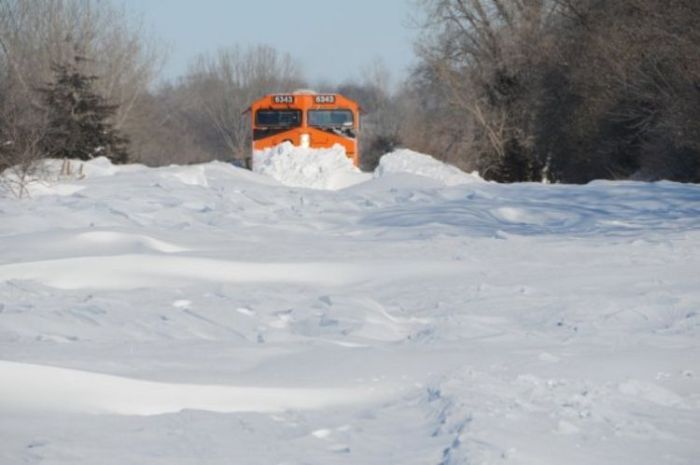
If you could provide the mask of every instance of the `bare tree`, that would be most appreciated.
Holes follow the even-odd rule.
[[[7,78],[12,82],[13,92],[21,92],[27,107],[41,107],[41,99],[35,90],[44,86],[51,78],[53,65],[70,62],[77,55],[86,58],[85,69],[86,74],[100,76],[96,91],[118,107],[112,120],[115,126],[130,135],[143,123],[133,111],[139,100],[147,95],[150,86],[160,69],[163,54],[157,42],[148,36],[143,26],[122,8],[118,8],[108,1],[92,0],[0,0],[0,63],[4,63]]]
[[[250,131],[249,119],[243,116],[244,111],[256,99],[267,93],[291,91],[304,85],[299,66],[288,54],[283,54],[268,46],[258,46],[247,48],[235,47],[221,50],[214,55],[202,55],[194,61],[182,83],[182,91],[189,95],[190,110],[199,113],[216,134],[216,156],[241,160],[250,156]]]
[[[461,116],[454,120],[453,137],[471,137],[470,142],[462,145],[466,151],[462,156],[470,158],[472,167],[480,170],[485,177],[507,181],[540,179],[545,162],[534,149],[535,137],[535,109],[532,104],[536,97],[540,77],[537,72],[552,43],[548,27],[554,17],[556,6],[544,0],[427,0],[422,3],[428,12],[423,41],[418,50],[423,60],[424,72],[439,80],[444,90],[452,114]],[[454,148],[452,140],[447,146]]]
[[[0,0],[0,17],[4,18],[5,26],[0,31],[0,44],[29,89],[50,79],[52,64],[69,61],[77,53],[90,59],[86,71],[103,77],[100,86],[100,93],[110,100],[120,104],[119,114],[115,122],[121,126],[127,118],[136,99],[145,92],[160,69],[163,53],[155,40],[149,37],[141,24],[132,20],[131,16],[125,10],[114,7],[108,2],[96,0],[45,0],[38,2],[23,0]]]
[[[133,160],[153,166],[160,166],[174,163],[184,164],[205,162],[215,158],[207,143],[206,138],[219,138],[216,134],[206,130],[211,127],[208,123],[200,125],[199,113],[192,108],[193,100],[178,87],[169,84],[162,86],[155,92],[138,100],[134,109],[134,120],[142,122],[135,126],[130,133],[132,138],[131,151]]]
[[[563,17],[558,34],[564,55],[569,63],[566,73],[569,89],[562,93],[567,111],[552,119],[568,122],[564,127],[565,137],[558,144],[564,148],[556,158],[565,177],[578,181],[584,181],[593,177],[655,179],[700,180],[700,92],[698,71],[700,59],[700,33],[695,26],[700,19],[700,3],[681,0],[626,0],[615,2],[600,2],[585,0],[574,2],[561,0]]]
[[[46,124],[46,114],[42,111],[22,106],[22,99],[15,99],[20,92],[13,94],[5,89],[0,90],[1,97],[0,102],[0,184],[11,194],[20,198],[28,195],[28,185],[36,179],[41,170],[40,160],[44,157],[42,145]]]
[[[554,181],[585,182],[593,178],[700,179],[698,111],[700,107],[700,88],[697,69],[700,62],[700,2],[681,0],[421,0],[427,18],[418,50],[422,63],[412,80],[419,91],[414,94],[426,111],[410,125],[431,128],[443,159],[456,152],[461,164],[478,169],[485,177],[502,181],[536,180],[545,177]]]
[[[362,111],[362,128],[359,141],[360,142],[361,168],[366,171],[373,171],[381,156],[393,150],[401,144],[401,130],[405,116],[400,110],[400,103],[397,99],[392,84],[392,76],[382,59],[375,59],[360,70],[362,78],[358,81],[349,81],[337,86],[331,86],[326,89],[330,92],[338,92],[358,102]]]

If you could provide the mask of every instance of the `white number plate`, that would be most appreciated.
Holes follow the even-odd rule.
[[[318,104],[334,104],[336,100],[335,96],[333,95],[317,95],[315,98],[315,103]]]
[[[293,104],[294,102],[294,96],[290,95],[275,95],[273,98],[273,102],[276,104]]]

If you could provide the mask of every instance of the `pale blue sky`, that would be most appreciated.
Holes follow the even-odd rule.
[[[142,15],[145,22],[170,48],[169,61],[164,72],[167,78],[177,77],[184,72],[190,59],[197,54],[232,45],[266,44],[292,54],[303,65],[306,79],[312,82],[327,81],[336,83],[361,77],[361,69],[376,59],[382,59],[395,79],[403,77],[413,61],[413,43],[416,32],[409,19],[416,11],[409,0],[156,0],[122,0],[131,11]]]

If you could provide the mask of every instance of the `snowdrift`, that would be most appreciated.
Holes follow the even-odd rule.
[[[98,157],[88,161],[78,160],[65,160],[49,159],[41,160],[28,175],[23,176],[20,167],[9,168],[0,174],[0,196],[6,191],[11,191],[16,195],[22,190],[22,196],[26,195],[33,197],[57,195],[62,196],[70,196],[85,188],[78,182],[85,179],[113,176],[122,173],[131,173],[148,168],[141,164],[115,165],[106,157]]]
[[[354,166],[340,144],[328,149],[316,149],[296,147],[287,142],[271,149],[255,152],[253,159],[253,177],[243,170],[218,162],[188,166],[172,166],[155,169],[165,178],[174,179],[191,186],[209,187],[208,176],[225,174],[267,184],[266,179],[272,179],[286,186],[323,190],[339,190],[369,181],[404,175],[417,176],[433,182],[425,185],[452,186],[485,182],[476,174],[468,174],[455,167],[439,161],[428,155],[405,149],[398,150],[384,155],[374,173],[364,173]],[[29,196],[59,195],[66,196],[73,195],[84,188],[78,183],[83,180],[139,172],[149,169],[142,165],[114,165],[106,157],[99,157],[89,161],[69,160],[70,174],[61,174],[64,162],[60,160],[46,160],[42,162],[35,176],[27,183],[26,190]],[[11,169],[1,175],[6,183],[16,185],[20,181]]]
[[[296,147],[290,143],[286,142],[271,149],[255,152],[253,159],[253,171],[262,174],[269,176],[288,186],[332,190],[338,190],[367,180],[371,177],[355,167],[345,154],[344,148],[338,144],[329,149],[315,149]]]
[[[348,389],[294,389],[154,382],[53,367],[0,361],[0,374],[4,381],[0,386],[0,412],[37,412],[107,414],[138,416],[160,415],[189,409],[204,410],[215,412],[280,412],[293,409],[297,410],[318,409],[331,406],[367,402],[377,397],[377,393],[362,388]]]
[[[368,181],[373,178],[377,179],[406,174],[429,179],[441,185],[450,186],[484,182],[477,174],[468,174],[455,167],[439,161],[430,156],[406,149],[397,150],[383,156],[374,174],[360,172],[347,157],[343,147],[337,145],[330,149],[315,149],[295,147],[288,142],[274,148],[257,152],[254,156],[253,171],[269,176],[288,186],[318,189],[337,190]]]
[[[377,168],[374,173],[374,178],[380,178],[400,173],[416,175],[434,180],[448,186],[485,182],[476,173],[470,174],[466,173],[454,166],[441,162],[430,156],[406,149],[402,149],[387,154],[382,157]]]

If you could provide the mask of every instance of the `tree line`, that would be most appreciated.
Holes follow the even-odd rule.
[[[695,0],[417,0],[419,36],[415,43],[417,64],[406,79],[394,84],[382,63],[370,63],[358,79],[336,84],[309,83],[295,57],[264,45],[247,47],[233,46],[196,57],[182,77],[169,81],[159,80],[165,55],[163,47],[124,9],[102,0],[0,0],[0,170],[12,166],[33,167],[33,161],[47,157],[91,158],[104,155],[117,162],[140,162],[150,165],[243,159],[250,154],[250,121],[241,115],[252,101],[267,93],[312,88],[324,92],[339,92],[359,101],[365,112],[361,142],[363,169],[373,169],[381,155],[399,146],[419,150],[495,181],[584,183],[594,179],[620,179],[700,181],[700,27],[700,3]]]
[[[419,50],[422,61],[415,83],[436,112],[444,116],[434,131],[442,136],[431,140],[425,150],[451,157],[497,181],[523,181],[586,182],[592,179],[668,179],[697,182],[700,178],[700,27],[700,3],[695,0],[423,0],[428,16]]]

